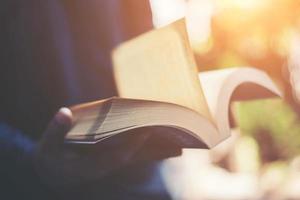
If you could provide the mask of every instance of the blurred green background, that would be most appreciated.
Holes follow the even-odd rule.
[[[300,0],[163,0],[150,0],[153,12],[153,20],[156,27],[162,26],[182,17],[186,17],[189,36],[199,70],[202,71],[239,66],[249,66],[261,69],[267,72],[284,92],[284,99],[269,99],[235,103],[233,107],[234,116],[238,123],[238,140],[226,148],[231,150],[227,155],[218,160],[215,164],[233,175],[247,171],[255,172],[253,176],[257,177],[260,188],[257,192],[258,199],[300,199],[300,192],[294,192],[300,189],[300,182],[295,181],[300,173],[300,106],[299,102],[300,98]],[[215,190],[216,195],[219,190]],[[213,159],[218,156],[214,155]]]
[[[266,152],[264,156],[268,155],[273,158],[263,158],[264,160],[289,159],[300,152],[300,125],[299,120],[300,110],[297,97],[297,88],[300,84],[296,82],[300,77],[300,1],[296,0],[174,0],[166,0],[163,2],[156,0],[152,0],[153,15],[154,23],[157,27],[162,26],[180,17],[185,16],[188,24],[188,30],[192,46],[194,50],[197,63],[200,72],[207,70],[240,66],[252,66],[266,71],[274,80],[285,93],[285,100],[264,100],[241,103],[236,107],[235,111],[237,115],[241,132],[256,139],[259,144],[272,145],[268,151],[273,151],[272,155]]]

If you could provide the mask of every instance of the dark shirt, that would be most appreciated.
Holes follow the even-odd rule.
[[[118,15],[101,8],[103,0],[90,0],[86,1],[76,0],[71,1],[65,0],[2,0],[0,8],[0,57],[0,90],[1,94],[0,105],[0,167],[0,199],[57,199],[57,194],[43,184],[35,172],[32,159],[36,141],[40,138],[48,123],[59,107],[100,99],[116,95],[112,75],[110,59],[110,50],[119,42],[135,35],[129,33],[138,23],[150,27],[151,14],[147,16],[148,20],[131,16],[131,8],[137,1],[132,0],[124,1],[120,0],[118,6],[125,7],[125,12]],[[169,199],[158,171],[160,161],[152,161],[138,164],[130,167],[97,182],[88,184],[79,188],[65,188],[65,199]],[[121,28],[126,37],[117,38],[114,44],[107,42],[112,40],[116,32],[108,33],[100,24]],[[142,6],[137,6],[136,12],[147,15]],[[145,30],[135,30],[135,34],[141,33]],[[110,14],[111,18],[102,18]],[[127,27],[125,21],[131,21]],[[6,123],[17,129],[11,128]],[[170,155],[175,155],[172,151]]]
[[[13,129],[6,125],[0,123],[0,159],[1,163],[0,180],[0,197],[4,199],[84,199],[125,199],[136,200],[140,199],[147,200],[145,199],[165,200],[170,198],[161,178],[159,170],[160,161],[154,161],[146,163],[141,163],[122,169],[114,174],[109,175],[100,180],[69,188],[60,188],[60,191],[48,187],[42,182],[36,173],[33,163],[33,155],[35,147],[35,143],[17,130]]]
[[[32,156],[35,148],[35,143],[24,135],[19,131],[8,126],[4,124],[0,124],[0,159],[1,163],[0,180],[0,191],[1,199],[38,199],[40,198],[47,199],[51,193],[48,192],[46,187],[41,183],[39,178],[35,172],[32,160]]]

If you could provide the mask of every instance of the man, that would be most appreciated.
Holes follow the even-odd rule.
[[[51,119],[59,107],[95,100],[116,95],[111,71],[110,52],[117,45],[152,28],[151,15],[148,1],[132,0],[90,0],[86,1],[74,0],[47,0],[43,1],[35,0],[24,1],[18,0],[3,0],[1,4],[0,11],[1,29],[0,33],[1,55],[0,90],[1,88],[0,119],[1,197],[8,199],[20,198],[31,199],[43,198],[84,199],[169,199],[157,170],[159,163],[157,159],[180,154],[180,150],[175,146],[171,145],[168,152],[158,152],[152,147],[158,143],[151,138],[151,134],[125,138],[119,137],[97,146],[92,149],[82,149],[64,144],[64,137],[72,125],[72,114],[69,109],[63,108]],[[152,160],[141,161],[143,154],[154,155]],[[27,137],[15,129],[28,133]]]

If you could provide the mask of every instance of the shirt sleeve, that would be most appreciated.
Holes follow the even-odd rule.
[[[46,187],[42,185],[38,176],[35,172],[33,164],[33,155],[35,147],[35,142],[27,137],[19,131],[8,126],[8,125],[0,123],[0,184],[1,190],[0,199],[7,197],[4,199],[45,199],[50,198]]]

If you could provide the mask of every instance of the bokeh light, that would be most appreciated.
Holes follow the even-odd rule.
[[[199,71],[203,71],[236,66],[251,66],[266,71],[283,90],[285,94],[285,100],[273,99],[235,103],[232,109],[239,126],[235,131],[235,137],[209,152],[205,151],[185,151],[186,157],[183,164],[188,172],[184,179],[190,188],[184,188],[181,196],[177,192],[177,198],[184,197],[196,197],[196,199],[300,199],[300,164],[299,160],[300,150],[300,14],[300,1],[296,0],[171,0],[167,1],[157,0],[151,0],[154,22],[156,28],[165,25],[181,17],[186,17],[189,36]],[[171,181],[175,182],[179,180],[168,177]]]

